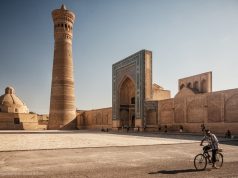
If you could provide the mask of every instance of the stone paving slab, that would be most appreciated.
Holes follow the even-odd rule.
[[[77,148],[98,147],[121,146],[131,146],[146,145],[169,144],[188,143],[199,142],[196,138],[192,139],[191,137],[182,139],[174,138],[170,136],[166,137],[165,135],[139,134],[115,134],[100,132],[90,132],[68,131],[0,131],[0,151],[11,151],[30,150],[53,149]]]

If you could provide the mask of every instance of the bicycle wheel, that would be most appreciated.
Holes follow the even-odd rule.
[[[221,153],[217,153],[216,156],[216,163],[215,163],[217,168],[221,168],[223,164],[223,155]]]
[[[194,165],[197,171],[198,170],[204,170],[205,169],[207,165],[207,161],[206,157],[202,154],[199,154],[195,156],[194,161]]]

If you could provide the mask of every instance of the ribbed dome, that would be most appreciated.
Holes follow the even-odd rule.
[[[15,91],[13,87],[7,87],[5,90],[5,94],[1,96],[0,97],[0,110],[1,112],[14,113],[29,113],[29,111],[26,105],[22,102],[18,96],[16,96]]]

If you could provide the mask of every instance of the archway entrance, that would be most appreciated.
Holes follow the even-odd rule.
[[[123,127],[127,127],[134,128],[135,126],[135,86],[132,80],[128,77],[127,77],[123,82],[120,89],[120,114],[121,126]]]

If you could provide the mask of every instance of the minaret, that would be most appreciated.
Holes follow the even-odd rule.
[[[75,103],[74,84],[73,71],[72,48],[72,42],[73,30],[72,32],[75,16],[73,12],[66,9],[65,5],[62,5],[60,9],[56,9],[52,11],[52,16],[54,24],[54,56],[52,76],[51,97],[50,104],[50,108],[48,129],[72,129],[76,127],[76,125],[73,120],[76,118],[76,110]]]

